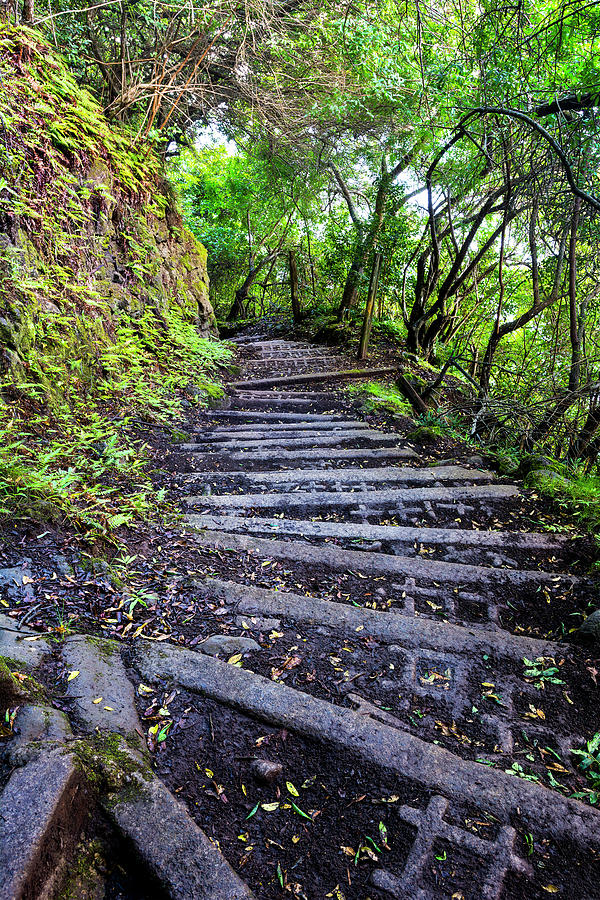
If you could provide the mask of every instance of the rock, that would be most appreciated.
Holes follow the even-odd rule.
[[[12,774],[0,798],[0,896],[9,900],[54,896],[56,888],[55,878],[78,840],[89,806],[89,791],[73,756],[58,749],[50,753],[40,755]]]
[[[216,634],[211,636],[205,641],[199,644],[196,649],[199,651],[208,655],[215,656],[222,654],[229,656],[234,654],[260,650],[261,648],[257,642],[250,638],[242,636],[220,635]]]
[[[67,559],[63,554],[55,554],[52,561],[55,571],[59,574],[65,576],[73,576],[73,568]]]
[[[87,732],[98,730],[119,733],[139,746],[143,746],[142,730],[135,705],[133,688],[120,657],[119,647],[116,642],[83,636],[74,636],[67,639],[63,648],[63,658],[69,671],[79,673],[67,681],[67,693],[73,702],[73,711]]]
[[[406,440],[421,444],[434,444],[441,435],[440,430],[432,426],[421,426],[406,435]]]
[[[467,458],[466,461],[467,464],[478,468],[482,468],[485,466],[485,462],[482,456],[478,455],[474,455]]]
[[[111,798],[105,808],[119,829],[157,880],[168,897],[193,900],[253,900],[254,895],[234,872],[217,847],[193,821],[182,804],[178,802],[158,778],[147,780],[139,776],[134,790],[127,789]]]
[[[539,488],[540,490],[549,489],[553,490],[558,489],[568,490],[570,481],[553,469],[541,468],[529,471],[524,480],[524,487],[532,489]]]
[[[374,541],[370,542],[351,543],[351,549],[363,551],[367,552],[372,551],[380,551],[382,547],[381,541]]]
[[[18,628],[16,621],[5,615],[0,615],[0,656],[8,658],[30,667],[37,667],[48,650],[47,642],[40,635],[28,628]]]
[[[252,762],[250,769],[256,780],[265,784],[271,784],[278,780],[283,775],[283,766],[279,763],[274,762],[267,760],[257,759]]]
[[[15,723],[18,738],[22,743],[42,740],[63,742],[73,736],[67,716],[62,712],[52,707],[27,704],[20,709],[17,715]]]
[[[250,615],[252,616],[237,616],[235,619],[235,623],[240,627],[246,626],[253,630],[269,631],[273,629],[278,629],[281,625],[281,620],[279,619]]]
[[[62,712],[51,707],[28,704],[19,709],[15,723],[15,737],[11,740],[7,750],[8,758],[13,765],[24,765],[40,753],[39,742],[51,742],[63,744],[73,737],[67,716]]]
[[[0,588],[6,590],[9,599],[15,601],[33,598],[33,592],[30,586],[26,581],[32,577],[30,568],[26,565],[0,569]],[[26,580],[24,584],[24,577]]]
[[[587,643],[592,643],[600,640],[600,610],[596,610],[587,617],[578,629],[577,634]]]
[[[539,454],[532,453],[525,456],[520,460],[518,470],[521,475],[524,476],[533,471],[546,470],[551,470],[555,472],[560,472],[563,468],[560,462],[555,459]]]

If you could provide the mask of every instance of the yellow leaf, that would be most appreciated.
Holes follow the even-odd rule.
[[[269,812],[273,811],[279,808],[279,802],[273,802],[269,803],[262,803],[261,806],[262,809]]]
[[[207,768],[205,770],[206,776],[212,779],[214,777],[214,773],[211,769]]]
[[[554,894],[559,893],[559,888],[551,884],[542,887],[543,890],[549,893]]]
[[[286,784],[287,790],[288,788],[289,793],[296,797],[299,797],[299,793],[295,787],[291,782],[287,781]]]
[[[75,670],[70,672],[68,676],[67,681],[71,681],[78,677],[80,673],[78,670]]]
[[[149,687],[142,683],[140,683],[137,690],[139,695],[141,696],[145,696],[152,693],[153,689]]]
[[[95,705],[99,704],[102,700],[103,699],[102,697],[98,697],[92,701],[94,705]]]
[[[295,844],[299,842],[300,840],[300,836],[298,835],[293,835],[292,838],[292,843]]]
[[[104,705],[104,710],[109,711],[114,711],[114,708],[106,705],[105,707]]]
[[[230,664],[233,665],[238,665],[240,662],[242,658],[242,653],[238,653],[233,655],[226,661]]]

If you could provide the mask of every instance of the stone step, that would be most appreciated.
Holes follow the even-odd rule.
[[[340,449],[323,447],[322,449],[282,450],[253,450],[251,458],[247,452],[230,452],[220,458],[221,471],[231,471],[246,470],[248,463],[273,464],[299,469],[307,465],[313,466],[320,463],[324,466],[334,465],[338,462],[351,460],[360,461],[366,465],[382,460],[398,461],[419,459],[418,454],[410,448],[376,448]],[[192,452],[199,456],[207,455],[205,451],[199,451],[197,442],[178,445],[180,450]],[[225,467],[239,464],[237,469],[229,469]]]
[[[271,338],[267,335],[243,335],[228,339],[236,343],[258,346],[277,346],[281,345],[286,346],[300,346],[308,348],[311,346],[307,341],[299,341],[289,340],[282,338]]]
[[[275,436],[281,438],[282,444],[288,439],[331,437],[337,436],[341,439],[348,437],[365,436],[373,434],[387,435],[383,432],[373,432],[366,423],[342,422],[323,426],[322,423],[294,425],[283,423],[279,425],[260,426],[256,425],[247,428],[241,427],[229,428],[214,426],[210,429],[194,429],[197,439],[204,443],[208,441],[253,441],[274,440]]]
[[[239,435],[238,439],[209,442],[198,440],[197,448],[217,450],[224,452],[237,451],[262,452],[262,448],[274,450],[289,448],[294,449],[310,449],[322,447],[335,447],[357,441],[364,443],[377,445],[377,447],[394,446],[398,444],[398,436],[394,434],[388,434],[381,432],[339,431],[331,434],[308,433],[304,435],[273,437],[266,438],[262,437],[250,438]]]
[[[443,647],[444,652],[469,656],[486,653],[520,661],[525,657],[554,656],[562,651],[560,644],[524,636],[517,636],[502,630],[477,630],[446,622],[436,622],[425,618],[396,612],[379,611],[297,594],[292,592],[266,589],[213,578],[206,578],[196,584],[196,588],[203,596],[221,599],[238,614],[249,616],[272,616],[304,624],[318,625],[356,637],[357,633],[363,638],[371,637],[386,644],[394,644],[405,648],[438,650]]]
[[[313,491],[301,491],[285,494],[273,493],[212,495],[199,497],[191,496],[187,498],[188,505],[200,505],[205,508],[236,509],[289,509],[304,510],[317,509],[325,512],[342,509],[353,509],[361,507],[367,510],[393,510],[404,504],[417,504],[426,502],[501,501],[519,494],[517,486],[492,484],[485,486],[477,486],[406,488],[347,492]]]
[[[267,424],[285,422],[304,423],[308,424],[317,423],[335,423],[340,424],[354,420],[339,415],[311,413],[294,413],[271,411],[218,410],[208,413],[211,422],[224,420],[228,422],[241,423],[245,422]]]
[[[306,432],[319,433],[344,430],[365,431],[371,429],[368,423],[357,422],[350,420],[334,419],[313,421],[305,418],[298,422],[279,422],[275,421],[254,423],[236,423],[235,426],[207,423],[206,428],[199,427],[194,429],[193,433],[200,435],[205,435],[209,433],[213,435],[226,434],[233,437],[241,435],[245,438],[251,433],[269,434],[276,433],[288,433]]]
[[[249,389],[267,387],[274,387],[289,384],[300,384],[319,381],[329,381],[334,384],[341,380],[354,379],[372,379],[384,375],[396,373],[398,368],[390,366],[370,369],[357,369],[323,372],[315,372],[299,375],[275,377],[271,378],[247,380],[231,383],[230,388]]]
[[[272,358],[278,361],[283,358],[300,359],[307,358],[319,360],[325,358],[334,358],[338,360],[341,358],[341,354],[336,354],[333,350],[310,347],[298,349],[289,347],[274,346],[272,347],[262,347],[257,350],[257,355],[249,355],[245,358],[249,364],[266,359]],[[250,354],[254,353],[251,349]]]
[[[194,651],[163,644],[159,647],[143,641],[134,646],[136,665],[145,680],[171,679],[175,684],[235,708],[261,720],[356,754],[367,764],[377,766],[413,781],[428,791],[439,792],[461,804],[467,803],[489,812],[503,822],[514,821],[526,826],[523,830],[541,832],[549,838],[572,841],[585,848],[600,849],[600,811],[543,786],[472,761],[462,759],[446,749],[353,710],[333,704],[249,671]]]
[[[393,483],[433,485],[437,482],[450,481],[463,481],[477,483],[491,482],[495,477],[492,472],[453,466],[431,468],[391,467],[383,468],[350,468],[334,470],[312,469],[282,471],[242,473],[206,472],[185,476],[185,481],[213,481],[220,476],[251,484],[266,485],[269,490],[289,490],[290,486],[312,483],[331,484]]]
[[[57,895],[66,864],[80,837],[81,831],[91,806],[91,793],[76,757],[62,746],[34,757],[22,767],[12,773],[0,796],[0,897],[4,900],[20,900],[50,897]]]
[[[309,411],[316,403],[320,403],[320,400],[300,399],[291,398],[279,399],[275,394],[272,399],[268,398],[251,398],[237,397],[234,393],[229,401],[231,409],[253,410],[268,409],[273,409],[294,412],[299,412],[303,410]],[[324,401],[330,409],[334,407],[337,401],[329,400]]]
[[[257,365],[264,366],[278,366],[287,367],[304,366],[318,364],[329,364],[333,366],[339,365],[341,361],[339,357],[326,355],[292,356],[284,355],[285,351],[282,355],[278,356],[272,355],[254,358],[247,360],[247,369]]]
[[[159,779],[146,772],[143,777],[134,777],[134,783],[120,794],[113,796],[105,807],[105,811],[163,889],[164,895],[172,900],[254,900],[255,896],[233,870],[213,841],[197,826],[183,805],[176,799]]]
[[[282,340],[279,341],[272,339],[267,335],[237,335],[224,340],[226,340],[235,343],[276,343],[282,343]]]
[[[301,399],[317,401],[328,400],[341,401],[340,393],[321,391],[272,391],[266,390],[264,391],[234,391],[233,394],[236,398],[253,399],[280,399],[284,400],[289,399]]]
[[[322,569],[338,571],[357,571],[364,575],[378,576],[382,575],[401,576],[417,579],[422,582],[452,585],[481,584],[509,584],[513,585],[577,583],[579,579],[571,575],[549,573],[537,570],[519,570],[440,561],[418,557],[404,557],[342,549],[333,545],[314,545],[304,541],[285,541],[259,538],[227,532],[202,531],[193,536],[197,545],[219,549],[229,549],[249,552],[268,559],[285,560]]]
[[[519,549],[535,551],[562,552],[571,544],[572,538],[561,535],[504,531],[481,531],[461,529],[426,528],[362,524],[356,523],[253,517],[243,517],[232,515],[191,515],[185,517],[192,526],[211,530],[241,531],[253,534],[342,539],[369,542],[433,546],[452,546],[512,550]]]

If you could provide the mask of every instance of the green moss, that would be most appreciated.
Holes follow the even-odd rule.
[[[86,634],[85,638],[86,642],[94,646],[106,661],[110,661],[115,655],[119,653],[119,648],[116,642]]]
[[[395,413],[409,418],[413,415],[410,405],[394,385],[390,385],[378,382],[367,382],[347,387],[346,390],[351,396],[361,400],[364,407],[369,411],[376,411],[380,409]]]
[[[23,692],[20,687],[19,683],[13,676],[9,667],[4,659],[0,657],[0,707],[4,709],[12,704],[15,699],[22,696]]]
[[[85,740],[76,742],[69,747],[70,752],[74,752],[83,772],[91,785],[100,791],[120,792],[126,790],[139,793],[143,782],[151,781],[154,777],[149,766],[134,756],[123,737],[117,733],[103,732]]]
[[[25,667],[17,660],[7,657],[0,656],[0,704],[4,709],[17,699],[24,700],[46,701],[47,697],[45,688],[32,677],[23,671]],[[14,673],[18,673],[20,677],[15,677]]]
[[[177,218],[171,193],[164,187],[160,161],[150,146],[137,142],[127,130],[107,121],[95,100],[75,82],[55,50],[29,29],[0,24],[0,106],[12,140],[0,149],[0,213],[8,223],[9,240],[0,246],[0,339],[10,366],[0,377],[0,519],[25,516],[75,525],[93,540],[109,536],[138,518],[151,516],[162,503],[145,468],[144,451],[130,434],[129,423],[134,418],[165,424],[180,419],[189,396],[204,404],[221,395],[220,370],[232,353],[204,337],[212,318],[206,291],[206,252],[190,233],[167,224]]]
[[[82,841],[76,849],[74,857],[69,863],[64,883],[56,896],[58,900],[79,900],[83,897],[97,897],[99,890],[103,893],[104,877],[102,873],[106,867],[102,846],[99,840],[91,840],[89,841]]]
[[[421,426],[406,435],[407,440],[411,441],[418,444],[431,444],[436,443],[437,439],[444,436],[444,432],[439,426]]]

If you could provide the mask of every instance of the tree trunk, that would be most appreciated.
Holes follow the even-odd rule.
[[[23,0],[23,3],[21,20],[23,24],[30,25],[34,22],[34,0]]]
[[[365,249],[365,240],[360,236],[358,237],[353,259],[345,282],[343,294],[338,310],[338,319],[343,319],[349,309],[353,308],[356,304],[360,285],[364,272],[364,268],[369,251]]]
[[[573,206],[570,237],[569,242],[569,328],[571,348],[571,362],[568,387],[568,391],[575,391],[579,385],[581,365],[581,343],[583,330],[577,305],[577,235],[582,198],[576,197]]]
[[[298,282],[298,273],[295,250],[289,249],[289,256],[290,284],[291,296],[291,300],[293,319],[295,323],[299,323],[301,320],[301,312],[299,299]]]
[[[374,256],[367,300],[358,352],[357,359],[362,360],[366,359],[367,355],[367,350],[371,332],[374,308],[377,291],[382,255],[380,252],[376,252]]]
[[[568,458],[574,460],[585,456],[588,449],[600,427],[600,404],[590,408],[585,424],[577,436],[572,442],[568,452]]]

